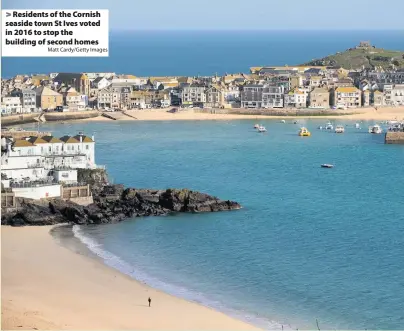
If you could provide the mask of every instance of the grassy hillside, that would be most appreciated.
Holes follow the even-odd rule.
[[[339,52],[334,55],[332,55],[319,59],[315,59],[303,65],[330,66],[340,66],[346,69],[360,69],[363,65],[367,68],[372,68],[379,66],[385,69],[392,68],[393,64],[398,68],[404,68],[404,52],[400,51],[394,51],[370,47],[365,49],[355,48],[349,49],[343,52]]]

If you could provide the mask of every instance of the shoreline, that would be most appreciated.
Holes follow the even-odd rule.
[[[167,329],[186,330],[190,329],[213,330],[260,330],[251,325],[228,316],[211,308],[179,298],[150,287],[107,265],[81,242],[81,246],[73,243],[71,247],[66,247],[61,236],[57,242],[54,237],[61,226],[40,226],[16,228],[2,225],[2,261],[3,265],[2,280],[2,329],[150,329]],[[152,308],[147,307],[147,297],[152,297]]]
[[[131,110],[124,112],[130,116],[126,116],[123,112],[118,114],[116,121],[103,116],[80,120],[88,122],[113,122],[142,121],[174,121],[179,120],[188,121],[211,120],[278,120],[282,119],[286,120],[311,119],[359,120],[370,121],[404,120],[404,106],[400,107],[381,107],[377,109],[371,108],[366,108],[350,109],[346,111],[341,111],[335,110],[335,114],[331,115],[306,115],[304,114],[295,116],[295,112],[287,115],[262,115],[227,113],[217,113],[203,112],[191,110],[182,110],[176,113],[172,113],[159,109],[135,110]]]
[[[242,114],[234,113],[235,109],[230,110],[233,113],[225,113],[229,110],[217,110],[218,113],[212,113],[207,110],[182,110],[176,113],[171,113],[166,110],[162,109],[130,110],[123,112],[118,112],[106,113],[107,116],[116,117],[116,120],[100,115],[93,117],[74,119],[55,120],[43,122],[41,124],[53,123],[57,124],[74,123],[99,122],[121,122],[144,121],[179,121],[234,120],[281,120],[318,119],[341,120],[374,121],[382,121],[395,120],[404,121],[404,106],[397,107],[381,107],[377,109],[371,107],[365,108],[350,109],[346,111],[333,110],[334,114],[322,115],[319,111],[318,115],[306,115],[303,110],[301,115],[296,115],[296,109],[289,114],[286,113],[290,110],[275,110],[274,112],[285,112],[285,115],[273,114],[264,115]],[[25,124],[30,125],[35,122],[19,123],[5,125],[10,127]],[[312,112],[316,110],[309,110]]]

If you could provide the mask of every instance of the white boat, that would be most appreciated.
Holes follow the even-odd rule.
[[[383,131],[381,127],[379,125],[375,124],[375,125],[369,127],[369,131],[367,132],[374,134],[381,134]]]
[[[259,124],[255,124],[254,127],[256,129],[257,129],[261,126]]]
[[[334,128],[331,122],[327,122],[329,123],[326,123],[325,129],[328,130],[333,130]]]
[[[331,164],[322,164],[321,167],[324,168],[332,168],[335,167]]]
[[[259,126],[257,130],[259,130],[257,131],[261,133],[262,132],[266,132],[267,131],[265,127],[263,126]]]
[[[286,123],[286,121],[285,120],[281,120],[280,123]]]
[[[345,132],[345,128],[341,125],[337,125],[335,129],[335,133],[343,133]]]
[[[360,129],[360,124],[358,123],[356,123],[355,126],[356,129]]]

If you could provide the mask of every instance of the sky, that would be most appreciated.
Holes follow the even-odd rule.
[[[71,0],[67,1],[51,0],[2,0],[2,9],[110,9],[110,30],[302,30],[404,30],[404,0],[308,0],[160,0]]]

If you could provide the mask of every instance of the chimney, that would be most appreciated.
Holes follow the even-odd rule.
[[[83,141],[83,137],[84,136],[80,135],[80,143],[84,142]]]
[[[95,143],[95,138],[93,134],[92,137],[92,139]]]

